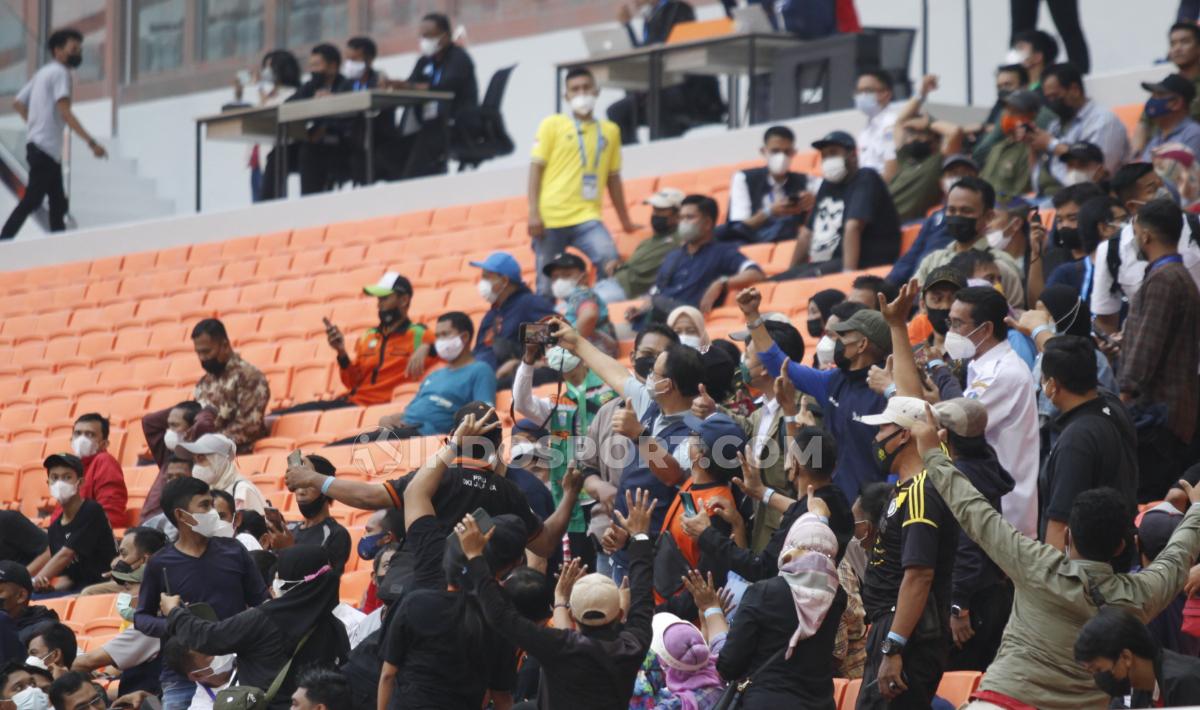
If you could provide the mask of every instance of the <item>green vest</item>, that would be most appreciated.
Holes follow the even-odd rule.
[[[550,471],[550,489],[556,506],[563,497],[562,480],[568,469],[568,463],[575,460],[573,437],[581,437],[586,435],[590,422],[602,405],[616,397],[616,393],[590,370],[582,385],[577,387],[567,382],[563,382],[564,396],[556,405],[545,425],[550,433],[550,447],[557,452],[554,465]],[[574,507],[567,528],[568,532],[586,532],[588,522],[580,505],[591,500],[581,491],[580,499]]]

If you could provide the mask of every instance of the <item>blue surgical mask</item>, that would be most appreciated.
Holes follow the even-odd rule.
[[[365,535],[359,540],[357,547],[357,551],[360,558],[364,560],[373,560],[383,545],[382,538],[388,533],[380,532],[375,534]]]

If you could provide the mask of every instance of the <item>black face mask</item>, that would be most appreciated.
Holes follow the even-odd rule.
[[[873,442],[873,448],[874,458],[880,472],[885,476],[891,473],[893,463],[899,452],[899,448],[889,453],[886,449],[887,443],[905,431],[899,428],[897,431],[887,437],[882,441]]]
[[[1082,249],[1082,239],[1077,227],[1060,227],[1056,229],[1057,238],[1064,248],[1072,250],[1078,249]]]
[[[387,309],[379,310],[378,313],[381,326],[386,327],[390,326],[398,322],[401,318],[401,311],[397,308]]]
[[[947,334],[949,326],[948,321],[949,313],[949,309],[936,309],[927,307],[926,310],[928,319],[934,331],[939,335],[944,336]]]
[[[999,105],[1003,106],[1007,98],[1012,94],[1012,90],[1004,89],[998,89],[997,92],[997,100]]]
[[[81,65],[83,59],[81,54],[72,54],[67,57],[66,62],[67,65],[72,68],[76,68]]]
[[[112,566],[112,571],[124,574],[131,574],[134,569],[131,565],[123,560],[119,560],[114,564]]]
[[[1065,99],[1046,100],[1047,107],[1060,118],[1063,123],[1069,122],[1076,115],[1076,110],[1066,104]]]
[[[976,218],[957,215],[945,217],[944,222],[945,230],[952,238],[961,243],[972,243],[978,239]]]
[[[653,371],[653,367],[657,357],[653,355],[647,355],[634,359],[634,369],[637,375],[645,379]]]
[[[207,373],[214,375],[219,375],[223,373],[226,368],[226,363],[221,361],[216,358],[210,358],[199,361],[201,366]]]
[[[807,321],[807,330],[810,336],[814,338],[820,338],[824,332],[824,321],[820,316],[815,318],[809,318]]]
[[[326,503],[329,499],[324,495],[320,495],[315,499],[306,503],[304,502],[298,502],[298,506],[302,516],[306,519],[310,519],[321,513]]]
[[[840,339],[835,342],[834,353],[834,361],[836,366],[843,372],[848,372],[851,368],[852,362],[845,352],[845,343]]]
[[[652,228],[655,234],[659,236],[663,236],[669,234],[674,230],[671,225],[669,217],[655,215],[651,217],[650,222]]]
[[[1123,697],[1130,694],[1131,690],[1131,684],[1129,678],[1120,679],[1116,679],[1110,670],[1108,671],[1093,673],[1093,678],[1097,687],[1111,697]]]
[[[906,145],[908,155],[916,161],[923,161],[929,157],[933,152],[933,144],[928,141],[916,141]]]

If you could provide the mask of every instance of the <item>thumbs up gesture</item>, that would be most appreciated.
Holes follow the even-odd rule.
[[[868,372],[867,381],[870,388],[875,392],[879,394],[884,394],[885,390],[893,383],[893,356],[889,354],[884,369],[873,365]]]
[[[699,395],[694,398],[691,409],[692,414],[701,419],[705,419],[716,411],[717,405],[714,399],[709,396],[704,384],[699,384]]]
[[[642,434],[644,429],[630,399],[626,399],[623,405],[613,416],[612,425],[614,434],[623,436],[635,442]]]

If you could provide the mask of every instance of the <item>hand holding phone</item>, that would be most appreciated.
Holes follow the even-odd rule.
[[[693,494],[687,490],[679,494],[684,510],[687,516],[691,517],[696,515],[697,511]]]
[[[304,465],[304,457],[302,453],[298,448],[289,454],[287,460],[289,468],[300,467]]]

